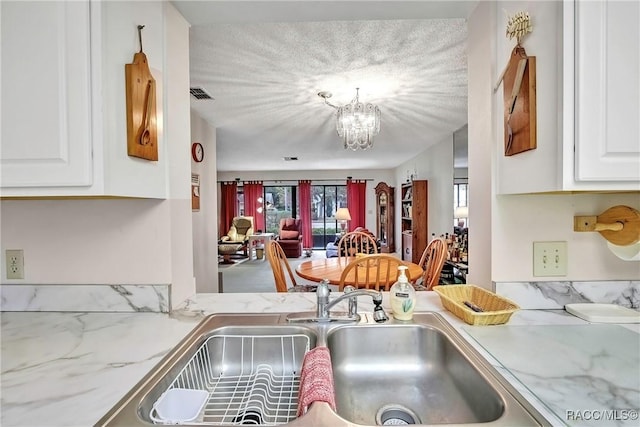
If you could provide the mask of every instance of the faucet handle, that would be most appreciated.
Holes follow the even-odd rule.
[[[348,313],[349,317],[356,317],[357,315],[357,298],[358,297],[354,296],[348,299]],[[356,289],[354,286],[348,285],[343,288],[343,291],[346,296],[347,295],[355,291]]]
[[[327,318],[328,316],[327,306],[329,303],[329,295],[330,291],[329,286],[329,279],[322,279],[318,285],[316,289],[316,293],[317,307],[316,314],[318,318]]]
[[[322,279],[320,283],[318,285],[316,289],[317,297],[320,298],[324,297],[328,298],[329,296],[330,290],[328,286],[329,286],[329,280],[327,279]]]

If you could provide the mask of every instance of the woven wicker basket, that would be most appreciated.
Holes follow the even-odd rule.
[[[446,285],[433,287],[434,291],[439,294],[443,307],[470,325],[494,325],[507,323],[511,316],[515,311],[519,310],[519,306],[509,300],[477,286],[473,285]],[[464,304],[465,300],[481,308],[483,312],[475,312]]]

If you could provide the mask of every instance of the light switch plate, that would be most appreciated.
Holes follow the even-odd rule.
[[[567,276],[567,241],[557,241],[555,242],[533,242],[533,275],[538,277],[543,276]]]

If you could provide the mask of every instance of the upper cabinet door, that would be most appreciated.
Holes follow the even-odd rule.
[[[635,1],[578,1],[574,2],[575,18],[575,138],[575,181],[586,181],[635,182],[636,188],[640,178],[640,28],[640,3]]]
[[[1,115],[1,187],[15,187],[87,186],[92,184],[91,133],[90,8],[88,1],[58,1],[54,2],[0,2],[2,50]]]

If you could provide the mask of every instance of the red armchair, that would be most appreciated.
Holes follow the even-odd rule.
[[[277,240],[284,252],[287,258],[299,258],[302,254],[302,227],[301,220],[297,218],[281,218],[279,225],[279,234]]]

